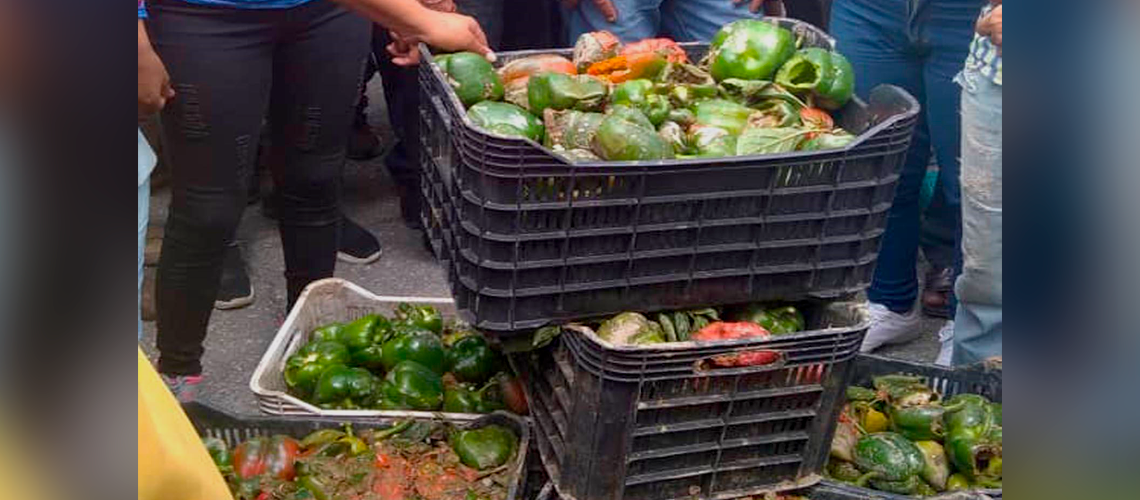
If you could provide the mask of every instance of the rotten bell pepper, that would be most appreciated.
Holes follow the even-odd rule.
[[[497,425],[488,425],[475,429],[454,431],[449,437],[449,442],[453,450],[463,464],[475,469],[483,470],[501,466],[513,457],[518,448],[518,437],[510,429]]]
[[[768,22],[752,19],[741,19],[724,26],[714,36],[710,45],[710,73],[718,82],[730,78],[738,78],[746,80],[765,80],[770,78],[784,62],[795,54],[795,39],[790,31]]]
[[[523,137],[538,141],[542,141],[544,134],[544,126],[540,120],[522,108],[512,103],[484,101],[470,107],[467,112],[467,116],[476,126],[493,133],[511,137]]]
[[[870,433],[880,432],[888,430],[890,426],[890,422],[887,415],[875,408],[873,404],[863,401],[852,401],[849,405],[852,416],[864,433]]]
[[[572,53],[573,62],[579,71],[584,71],[591,65],[597,62],[617,56],[621,48],[621,42],[613,33],[606,31],[596,31],[582,34],[576,41]]]
[[[428,305],[414,305],[406,303],[402,303],[397,306],[394,316],[397,322],[432,332],[438,335],[442,333],[442,329],[443,323],[441,313],[435,308]]]
[[[854,88],[854,75],[852,66],[844,56],[838,53],[819,48],[806,48],[799,51],[781,66],[775,77],[775,82],[792,92],[805,98],[818,107],[829,110],[836,110],[844,106],[852,96]]]
[[[673,149],[675,155],[690,154],[695,153],[695,149],[689,144],[688,139],[683,127],[678,123],[671,121],[666,121],[658,127],[658,133]]]
[[[286,385],[291,393],[306,398],[310,396],[321,374],[331,366],[348,364],[350,357],[350,352],[344,344],[333,340],[320,340],[307,343],[287,359],[284,370],[284,377]]]
[[[638,53],[627,55],[620,55],[590,65],[586,70],[587,74],[614,84],[641,78],[654,79],[659,75],[666,65],[666,58],[656,53]]]
[[[371,405],[379,382],[376,376],[366,369],[357,367],[350,368],[344,365],[333,365],[323,372],[317,382],[313,394],[313,401],[323,408],[336,409],[359,409]]]
[[[397,364],[387,373],[379,390],[380,400],[379,405],[381,409],[407,409],[427,411],[439,409],[443,400],[443,385],[441,377],[434,371],[414,361],[406,360]]]
[[[775,307],[768,306],[761,304],[754,304],[745,308],[737,318],[738,320],[752,322],[762,326],[773,335],[778,335],[798,332],[805,329],[805,320],[802,313],[798,309],[791,305]]]
[[[275,435],[270,437],[256,437],[240,444],[234,448],[233,455],[234,470],[238,479],[253,479],[263,475],[276,479],[291,481],[295,476],[295,464],[300,448],[299,442],[291,437],[280,435]]]
[[[633,54],[654,53],[664,56],[669,63],[684,63],[688,62],[688,57],[684,49],[673,40],[666,38],[650,38],[631,43],[624,46],[620,51],[620,55],[628,56]]]
[[[610,102],[614,105],[626,105],[634,107],[642,111],[654,126],[660,125],[667,117],[670,110],[670,105],[666,97],[656,94],[653,82],[646,79],[637,79],[624,82],[616,86],[613,91]]]
[[[920,477],[925,467],[925,463],[922,452],[914,443],[899,434],[890,432],[880,432],[866,435],[859,440],[853,451],[853,462],[866,473],[856,483],[862,485],[869,481],[876,489],[905,494],[913,493],[919,487]]]
[[[1000,418],[1000,409],[994,406],[983,396],[971,394],[959,394],[945,401],[946,411],[944,416],[945,434],[945,450],[950,461],[958,471],[977,484],[999,484],[1001,479],[1002,448]]]
[[[525,109],[529,107],[527,95],[527,84],[530,77],[543,73],[550,72],[561,73],[571,75],[577,74],[576,66],[568,59],[554,54],[539,54],[509,61],[497,71],[504,85],[504,100]]]
[[[767,337],[771,334],[765,328],[755,323],[747,322],[727,322],[719,321],[710,324],[693,334],[691,338],[697,341],[709,341],[737,339],[759,337]]]
[[[921,476],[925,481],[939,491],[943,491],[947,489],[947,483],[950,473],[949,463],[947,457],[941,444],[935,441],[923,440],[914,443],[922,453],[924,462],[924,467]]]
[[[465,337],[455,342],[445,354],[445,362],[446,370],[451,373],[461,382],[466,382],[476,384],[483,384],[493,375],[497,373],[502,369],[503,363],[501,355],[491,347],[482,336],[475,335]]]
[[[701,125],[721,128],[733,135],[738,135],[747,126],[749,117],[754,114],[755,110],[728,100],[720,99],[707,99],[697,102],[693,107],[697,124]]]
[[[599,125],[593,141],[593,151],[602,159],[614,161],[635,161],[669,159],[674,157],[673,147],[663,139],[645,116],[639,111],[623,106],[612,106],[618,111],[612,111]]]
[[[581,111],[597,111],[601,109],[608,94],[609,90],[605,82],[588,75],[568,75],[560,73],[544,73],[530,78],[528,82],[527,91],[529,110],[537,116],[543,116],[546,109],[562,110],[567,109],[573,109]]]
[[[436,334],[425,331],[404,335],[394,338],[383,344],[382,353],[382,364],[386,372],[390,371],[398,364],[405,361],[413,361],[440,375],[444,374],[445,364],[445,351],[442,343]]]
[[[586,150],[590,148],[594,137],[605,115],[598,113],[583,112],[575,110],[559,110],[548,109],[544,114],[544,122],[546,130],[545,144],[549,147],[567,150]]]
[[[496,101],[502,99],[504,92],[504,87],[499,75],[491,64],[484,56],[471,52],[458,52],[450,55],[442,60],[436,57],[436,63],[447,76],[448,81],[465,107],[469,107],[478,102],[487,100]]]
[[[617,315],[602,323],[597,331],[597,335],[604,340],[618,345],[651,343],[664,340],[659,324],[650,320],[640,313],[632,312],[626,312]]]

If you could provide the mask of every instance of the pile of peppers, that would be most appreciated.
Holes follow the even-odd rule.
[[[847,403],[842,411],[831,447],[827,473],[838,480],[893,493],[927,496],[946,491],[956,491],[972,488],[1002,488],[1002,406],[976,394],[959,394],[944,400],[923,377],[899,374],[874,377],[873,388],[853,386],[847,388]]]
[[[842,54],[819,48],[798,48],[800,41],[787,29],[762,21],[746,18],[725,25],[715,36],[704,59],[692,62],[684,49],[669,38],[653,38],[623,45],[612,33],[601,31],[582,34],[575,45],[572,60],[556,54],[533,55],[509,61],[497,69],[477,55],[467,52],[435,56],[435,62],[465,108],[470,122],[489,133],[538,141],[570,161],[646,161],[679,158],[738,156],[843,148],[854,140],[854,136],[836,125],[830,113],[840,109],[851,99],[854,86],[852,67]]]
[[[636,312],[623,312],[595,325],[583,324],[563,325],[568,329],[592,334],[611,344],[642,346],[674,342],[713,342],[749,338],[765,338],[804,331],[806,326],[803,314],[793,305],[782,303],[769,304],[761,303],[730,309],[726,312],[713,308],[660,312],[648,315]],[[710,364],[717,367],[730,367],[753,366],[773,363],[779,359],[779,354],[772,351],[761,350],[739,352],[734,354],[712,357]]]
[[[286,360],[283,376],[289,392],[322,408],[331,409],[362,409],[442,411],[468,413],[487,413],[502,409],[521,414],[527,414],[526,400],[519,381],[509,374],[503,357],[484,337],[472,331],[445,327],[440,313],[432,306],[399,304],[391,318],[378,314],[369,314],[350,322],[325,325],[312,331],[308,342]]]
[[[460,429],[433,421],[400,421],[391,427],[355,432],[351,425],[314,431],[300,440],[284,435],[256,437],[229,449],[224,441],[211,437],[203,438],[203,442],[228,485],[235,500],[332,500],[344,498],[383,500],[398,498],[419,498],[425,500],[505,500],[512,480],[510,467],[505,466],[518,454],[518,436],[508,428],[492,424],[476,428]]]

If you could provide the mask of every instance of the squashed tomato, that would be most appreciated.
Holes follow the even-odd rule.
[[[688,62],[687,53],[674,41],[667,38],[653,38],[649,39],[644,39],[624,46],[620,52],[620,55],[628,56],[632,54],[647,53],[657,53],[662,55],[666,58],[668,62],[679,63],[684,63]]]
[[[718,321],[709,324],[691,336],[692,340],[702,341],[723,340],[757,337],[767,337],[771,335],[765,328],[757,324],[749,322],[725,322]]]

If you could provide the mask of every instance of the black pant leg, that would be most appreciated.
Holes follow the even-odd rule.
[[[370,35],[370,23],[358,15],[331,2],[312,2],[294,9],[294,24],[278,46],[273,67],[274,82],[269,112],[274,160],[271,164],[275,185],[289,306],[293,304],[303,288],[312,281],[333,276],[337,246],[337,232],[340,219],[339,200],[346,145],[351,128]]]
[[[172,166],[172,199],[157,273],[156,288],[159,370],[165,374],[184,375],[200,373],[204,339],[219,284],[224,246],[233,236],[246,202],[246,186],[255,162],[260,126],[268,103],[273,49],[272,17],[261,11],[221,8],[178,2],[149,2],[150,15],[146,23],[153,45],[169,71],[176,95],[163,111],[163,138]]]

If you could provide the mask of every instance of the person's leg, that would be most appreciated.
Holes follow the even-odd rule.
[[[952,318],[953,311],[950,307],[950,298],[952,294],[956,248],[955,239],[960,219],[960,213],[956,215],[948,212],[941,189],[940,182],[936,182],[932,201],[923,213],[920,234],[920,248],[929,266],[923,285],[921,302],[924,314],[935,317]]]
[[[563,17],[566,28],[568,45],[572,46],[581,35],[588,32],[605,30],[613,33],[624,43],[655,37],[660,30],[661,16],[660,11],[662,0],[613,0],[613,4],[618,12],[617,19],[612,23],[608,22],[597,7],[590,0],[582,0],[574,9],[563,9]]]
[[[406,226],[415,229],[420,227],[421,194],[420,190],[419,137],[419,86],[417,69],[397,66],[391,60],[384,48],[391,40],[386,30],[377,27],[373,35],[372,49],[380,71],[390,124],[398,140],[385,158],[385,164],[397,187],[400,199],[402,217]]]
[[[224,246],[232,238],[246,202],[248,179],[255,160],[260,127],[268,101],[271,73],[273,12],[222,8],[183,3],[152,3],[147,26],[156,50],[170,73],[176,96],[163,110],[162,122],[165,145],[172,163],[172,199],[159,260],[156,287],[159,371],[168,376],[199,376],[204,339],[217,292]]]
[[[312,2],[291,10],[292,21],[277,48],[273,65],[274,82],[269,115],[275,160],[271,165],[276,189],[275,193],[285,264],[288,304],[290,309],[303,288],[312,281],[332,276],[335,266],[338,238],[340,186],[346,145],[371,30],[367,20],[335,4],[324,2]]]
[[[1001,87],[975,72],[965,71],[962,75],[961,201],[962,213],[962,271],[955,285],[959,302],[955,319],[953,346],[953,363],[957,365],[970,363],[1002,354],[1002,108]]]
[[[758,19],[764,17],[764,12],[752,13],[749,8],[749,2],[735,4],[727,0],[665,0],[661,7],[661,28],[664,33],[678,42],[699,41],[708,42],[722,26],[739,19],[748,18]]]
[[[907,340],[917,334],[918,315],[914,307],[918,291],[915,263],[917,255],[920,213],[920,189],[929,159],[930,143],[928,124],[925,113],[920,113],[905,161],[901,170],[894,200],[889,212],[872,283],[866,294],[872,304],[873,324],[864,341],[863,350],[870,351],[886,343]],[[925,100],[922,61],[906,35],[908,1],[902,0],[837,0],[832,6],[830,26],[832,35],[837,41],[837,49],[849,59],[854,69],[857,95],[866,98],[872,88],[882,84],[892,84],[904,88],[921,102]]]

